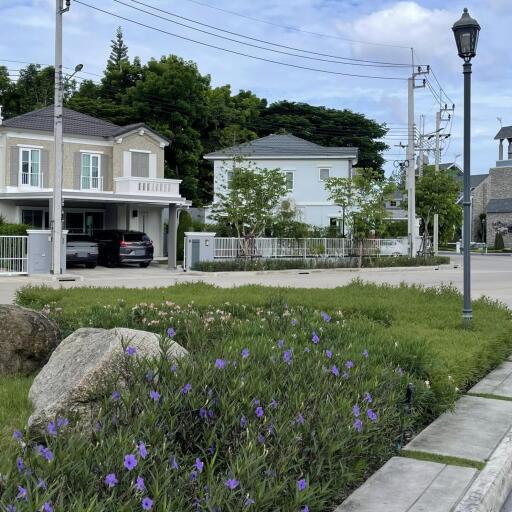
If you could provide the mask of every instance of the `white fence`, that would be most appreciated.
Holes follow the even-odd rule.
[[[253,258],[301,258],[324,257],[338,257],[359,256],[360,242],[345,238],[305,238],[301,239],[285,238],[256,238],[247,240],[235,238],[229,238],[215,237],[214,259],[229,259],[247,256]],[[408,254],[408,238],[398,238],[396,239],[367,239],[362,241],[363,256],[396,256]]]
[[[0,275],[28,274],[28,261],[27,248],[28,236],[0,236]]]

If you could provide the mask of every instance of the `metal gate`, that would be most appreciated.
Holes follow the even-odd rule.
[[[27,274],[28,262],[27,248],[28,242],[28,236],[0,236],[0,275],[12,275]]]

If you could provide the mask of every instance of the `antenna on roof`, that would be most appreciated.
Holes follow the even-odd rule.
[[[496,118],[500,124],[500,127],[502,127],[502,118],[498,117]]]

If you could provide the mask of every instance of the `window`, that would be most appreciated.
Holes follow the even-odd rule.
[[[319,171],[319,175],[320,181],[327,181],[330,177],[330,173],[331,169],[329,168],[320,168]]]
[[[41,153],[40,149],[24,148],[20,148],[20,157],[21,185],[33,187],[42,187],[41,162]]]
[[[397,205],[397,201],[390,201],[389,203],[390,207],[396,207]]]
[[[230,188],[231,186],[231,182],[233,178],[234,172],[235,171],[227,171],[226,175],[227,181],[227,188]]]
[[[294,172],[292,171],[284,171],[284,174],[283,172],[286,182],[286,188],[288,191],[292,191],[294,187]]]
[[[35,229],[45,229],[49,228],[49,211],[42,209],[22,209],[22,214],[21,219],[22,223],[30,226]]]
[[[136,177],[149,178],[149,153],[140,151],[131,151],[131,176]]]
[[[95,154],[83,153],[81,156],[81,189],[86,190],[102,190],[101,181],[102,181],[100,173],[100,154]]]

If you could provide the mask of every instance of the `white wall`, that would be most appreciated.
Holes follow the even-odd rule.
[[[13,201],[0,201],[0,216],[2,216],[7,223],[20,223],[21,221],[20,214],[21,216],[20,210]]]
[[[329,159],[296,159],[277,159],[273,160],[261,159],[251,159],[251,164],[256,167],[270,169],[278,168],[283,171],[294,171],[294,187],[287,196],[295,201],[296,207],[301,214],[301,220],[309,224],[319,226],[328,226],[331,217],[341,217],[341,209],[330,202],[323,183],[320,179],[319,169],[327,167],[331,169],[330,176],[348,178],[350,170],[350,160],[345,158]],[[214,160],[214,202],[226,181],[227,171],[233,167],[233,160]]]

